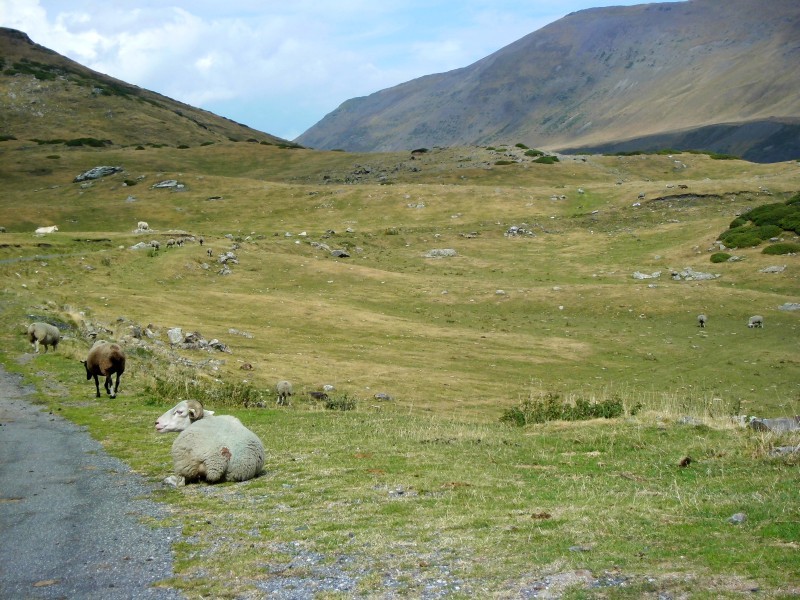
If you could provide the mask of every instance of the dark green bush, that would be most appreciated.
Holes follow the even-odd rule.
[[[720,263],[728,261],[731,257],[731,255],[727,253],[723,252],[715,252],[710,257],[710,261],[713,263]]]
[[[328,398],[325,402],[325,408],[328,410],[333,410],[346,411],[355,410],[357,404],[355,399],[350,397],[346,394]]]
[[[786,204],[789,205],[800,204],[800,193],[797,193],[788,200],[787,200]]]
[[[45,157],[48,159],[60,159],[60,155],[49,155]]]
[[[792,215],[789,215],[781,219],[779,226],[783,229],[787,231],[792,231],[800,235],[800,212]]]
[[[742,215],[742,218],[752,221],[756,225],[776,225],[779,221],[787,216],[794,214],[799,209],[781,202],[777,204],[769,204],[760,206],[753,209]]]
[[[0,141],[8,141],[17,140],[17,138],[13,135],[7,134],[3,134],[5,135],[0,135]]]
[[[740,216],[735,219],[729,224],[729,228],[731,229],[745,225],[748,223],[748,220]]]
[[[499,160],[495,162],[495,165],[502,166],[509,165],[513,164],[513,161],[507,160]]]
[[[94,138],[86,137],[88,138],[77,138],[68,140],[64,142],[66,146],[75,147],[85,146],[94,147],[102,147],[114,144],[111,140],[101,140]]]
[[[542,156],[534,160],[533,162],[543,164],[553,164],[559,162],[558,156],[546,155],[548,156]]]
[[[138,182],[135,180],[129,179],[125,179],[124,182],[128,187],[137,185]]]
[[[518,143],[514,145],[518,148],[527,150],[528,148],[528,146],[522,143]]]
[[[728,235],[722,240],[726,246],[734,248],[745,248],[758,246],[762,241],[761,237],[758,234],[756,228],[750,228],[749,230],[735,233]]]
[[[530,149],[525,152],[525,156],[534,157],[538,157],[543,156],[546,154],[545,153],[539,150],[534,149]]]
[[[548,393],[540,397],[527,399],[518,406],[506,410],[501,417],[500,421],[520,426],[557,420],[571,421],[586,420],[597,418],[614,418],[624,415],[625,411],[622,401],[615,397],[597,402],[578,397],[574,402],[563,401],[558,394]],[[633,416],[642,406],[638,404],[629,411]]]
[[[800,244],[791,242],[779,242],[765,247],[762,251],[763,254],[772,255],[776,255],[795,254],[800,253]]]

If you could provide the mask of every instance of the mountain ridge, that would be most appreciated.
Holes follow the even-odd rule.
[[[682,2],[588,9],[571,14],[466,67],[409,81],[364,97],[348,100],[296,139],[300,144],[323,149],[339,148],[356,151],[390,151],[423,146],[476,145],[523,142],[531,146],[553,149],[586,146],[602,147],[611,143],[727,123],[747,123],[779,120],[791,124],[800,114],[800,76],[792,65],[800,62],[800,4],[787,0],[774,0],[768,12],[756,0],[735,0],[722,4],[709,0],[690,0]]]
[[[144,144],[191,145],[228,140],[293,145],[290,141],[257,130],[231,120],[93,70],[32,41],[26,33],[13,29],[0,27],[0,135],[42,140],[88,138],[119,145]]]

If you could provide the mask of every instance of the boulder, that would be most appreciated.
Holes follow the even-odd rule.
[[[79,182],[97,179],[123,171],[123,167],[107,166],[97,166],[75,177],[73,182]]]

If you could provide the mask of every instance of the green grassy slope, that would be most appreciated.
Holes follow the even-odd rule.
[[[738,212],[791,196],[800,189],[797,163],[758,165],[701,156],[588,157],[549,165],[494,165],[502,152],[474,148],[433,150],[423,156],[326,153],[237,142],[190,148],[63,149],[15,141],[0,142],[0,227],[0,360],[37,383],[44,403],[88,428],[110,450],[154,482],[169,472],[169,437],[154,434],[151,422],[180,397],[204,396],[211,407],[236,414],[264,439],[269,457],[265,476],[241,485],[199,486],[158,494],[181,509],[174,518],[186,537],[176,544],[176,584],[192,598],[257,594],[284,580],[287,564],[306,564],[292,573],[322,598],[420,596],[437,587],[449,597],[511,597],[548,577],[591,577],[607,597],[655,597],[659,593],[732,598],[756,586],[769,598],[797,594],[797,457],[771,458],[772,447],[797,443],[796,437],[759,434],[732,426],[731,414],[790,415],[799,413],[798,313],[777,308],[798,298],[797,256],[768,257],[757,248],[734,251],[740,262],[711,264],[709,248]],[[644,405],[635,418],[516,427],[500,423],[502,412],[546,393],[569,398],[620,398],[626,406]],[[77,361],[89,347],[89,329],[124,342],[130,362],[117,400],[96,399]],[[62,322],[66,337],[55,354],[33,356],[21,332],[34,317]],[[223,341],[231,353],[170,349],[165,331],[174,326]],[[303,393],[335,384],[335,398],[355,400],[355,411],[328,411]],[[271,389],[278,378],[291,379],[297,393],[290,408],[275,408]],[[123,167],[125,171],[83,186],[73,177],[101,164]],[[673,281],[669,273],[687,268],[721,275],[711,281]],[[352,582],[348,593],[325,587],[326,574]],[[219,254],[232,250],[239,261],[220,276]],[[130,327],[149,325],[157,337],[138,341]],[[129,249],[139,241],[160,240],[159,252]],[[183,183],[182,192],[151,187],[168,178]],[[725,520],[740,510],[749,514],[746,528]],[[755,312],[765,316],[764,330],[745,327]],[[426,258],[431,249],[455,249],[456,257]],[[512,224],[533,231],[533,236],[506,237]],[[53,223],[60,231],[39,238],[33,229]],[[635,272],[663,272],[658,279],[634,280]],[[321,244],[348,251],[350,258],[335,258]],[[182,231],[189,241],[182,247],[166,248]],[[700,311],[710,317],[706,330],[695,325]],[[761,273],[762,267],[786,264],[782,273]],[[685,455],[694,460],[688,469],[677,466]],[[143,219],[153,231],[133,232]]]

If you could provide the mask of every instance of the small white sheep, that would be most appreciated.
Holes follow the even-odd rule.
[[[150,245],[154,250],[158,251],[160,248],[160,242],[156,240],[152,240],[150,243]]]
[[[749,318],[748,323],[748,328],[763,328],[763,324],[764,320],[763,316],[758,315],[754,315]]]
[[[117,344],[99,340],[91,348],[85,361],[81,361],[85,368],[87,381],[93,378],[96,385],[96,397],[101,397],[98,376],[106,376],[104,386],[106,391],[111,398],[116,398],[121,375],[125,372],[126,357],[122,348]],[[111,377],[116,373],[116,379],[113,394],[111,390]]]
[[[46,234],[53,233],[58,231],[58,227],[54,225],[55,226],[46,226],[38,227],[35,231],[36,234]]]
[[[705,314],[701,314],[697,316],[697,318],[698,326],[701,328],[705,328],[706,322],[707,322],[707,318]]]
[[[279,380],[276,385],[276,390],[278,398],[277,403],[279,405],[289,405],[288,397],[293,395],[293,388],[291,382],[284,380]]]
[[[27,330],[28,338],[34,349],[35,353],[39,353],[39,344],[43,345],[46,353],[48,349],[48,346],[52,346],[55,351],[60,340],[60,332],[56,327],[48,323],[38,322],[31,323]]]
[[[171,447],[175,475],[165,478],[164,483],[176,486],[202,480],[211,483],[223,481],[244,481],[254,478],[261,472],[264,462],[264,447],[258,436],[244,426],[239,419],[229,415],[214,416],[213,411],[204,410],[201,403],[195,400],[183,400],[158,418],[154,424],[158,433],[180,432]]]
[[[143,221],[139,221],[137,225],[137,229],[142,230],[149,230],[149,225],[148,223]]]

